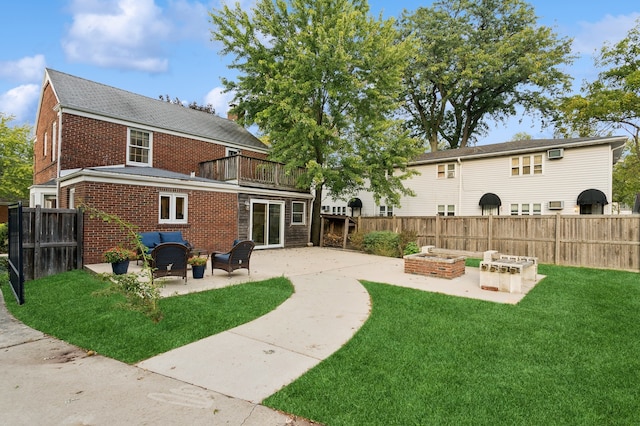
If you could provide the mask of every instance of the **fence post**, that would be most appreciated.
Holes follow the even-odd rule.
[[[83,232],[83,222],[84,214],[83,209],[79,208],[76,211],[76,269],[83,269],[83,241],[84,237]]]
[[[347,248],[347,244],[349,225],[349,217],[347,216],[345,216],[345,220],[343,230],[343,249],[345,249]]]
[[[493,226],[493,215],[489,213],[488,218],[488,241],[487,250],[492,250],[492,236],[493,230],[492,232]]]
[[[8,228],[9,233],[8,262],[9,282],[14,295],[18,304],[21,305],[25,302],[24,291],[24,262],[23,233],[24,229],[23,224],[23,211],[22,202],[19,202],[15,205],[10,205],[8,213]]]
[[[33,261],[33,279],[37,279],[42,276],[41,271],[41,245],[42,223],[42,208],[39,204],[35,206],[34,219],[34,233],[33,238],[34,242]]]
[[[440,244],[440,215],[436,214],[435,233],[435,247],[441,247]]]
[[[556,213],[555,230],[555,236],[554,259],[554,264],[559,264],[560,248],[560,234],[561,220],[560,213]]]

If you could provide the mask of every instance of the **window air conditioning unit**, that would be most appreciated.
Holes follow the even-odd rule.
[[[548,205],[548,209],[551,210],[560,210],[564,208],[564,201],[549,201]]]
[[[554,159],[559,159],[563,158],[563,148],[558,148],[556,149],[551,149],[547,151],[547,158],[551,160]]]

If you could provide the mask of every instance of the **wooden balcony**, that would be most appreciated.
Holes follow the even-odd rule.
[[[206,161],[200,163],[199,176],[204,178],[228,182],[236,183],[241,186],[254,187],[301,192],[309,192],[309,189],[301,189],[296,186],[297,179],[306,171],[301,168],[290,171],[286,170],[285,165],[280,163],[239,155],[235,155],[214,160]]]

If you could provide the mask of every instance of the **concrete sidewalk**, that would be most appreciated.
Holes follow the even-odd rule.
[[[210,268],[203,280],[168,279],[163,290],[164,295],[180,294],[280,276],[287,276],[295,286],[295,294],[273,311],[249,323],[144,361],[137,366],[128,365],[99,355],[89,356],[78,348],[44,335],[17,322],[7,313],[3,302],[0,307],[0,404],[3,423],[15,425],[40,423],[53,424],[186,424],[275,425],[307,425],[311,423],[266,408],[257,403],[298,377],[345,344],[367,319],[370,308],[369,295],[357,280],[362,279],[502,303],[516,303],[524,296],[480,290],[477,269],[468,267],[465,277],[447,280],[404,274],[402,260],[332,249],[312,248],[255,251],[251,259],[251,275],[237,270],[230,278],[221,270],[212,277]],[[109,265],[92,265],[92,269],[99,271]]]
[[[370,305],[368,293],[356,279],[325,273],[314,273],[305,275],[289,276],[295,288],[295,293],[275,310],[251,322],[149,359],[138,364],[141,368],[171,377],[234,397],[258,403],[299,377],[344,345],[362,325],[369,315]]]

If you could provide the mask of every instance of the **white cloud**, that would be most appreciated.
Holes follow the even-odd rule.
[[[208,44],[210,38],[210,26],[208,13],[210,9],[202,3],[198,2],[190,2],[186,0],[169,1],[167,15],[170,16],[175,26],[174,39],[196,39]]]
[[[33,122],[35,111],[40,92],[40,85],[34,84],[28,84],[16,87],[0,95],[0,111],[7,115],[14,116],[16,123]]]
[[[234,97],[234,93],[230,92],[224,92],[224,88],[216,87],[207,93],[204,100],[204,105],[210,104],[215,108],[216,114],[222,117],[226,117],[229,109],[229,106],[232,101]]]
[[[76,0],[72,6],[73,14],[73,22],[62,44],[68,60],[94,64],[100,66],[139,70],[149,72],[165,72],[168,67],[168,60],[164,55],[163,43],[170,37],[172,26],[162,15],[162,10],[156,6],[153,0],[117,0],[117,2],[100,0]]]
[[[43,78],[44,69],[45,67],[45,59],[44,55],[41,54],[30,57],[25,57],[15,61],[0,61],[0,77],[11,81],[22,82],[31,82],[38,81]]]
[[[586,22],[579,22],[580,30],[574,39],[573,49],[575,53],[591,55],[599,51],[605,43],[614,44],[626,37],[628,31],[636,25],[636,21],[640,18],[640,13],[635,12],[628,15],[617,15],[619,16],[606,15],[599,21],[594,23]]]

